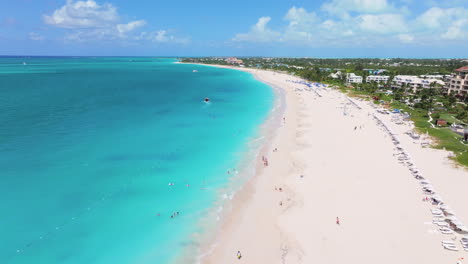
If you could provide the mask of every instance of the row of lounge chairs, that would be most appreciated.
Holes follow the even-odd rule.
[[[467,250],[468,252],[468,237],[466,236],[460,239],[462,240],[460,241],[462,245],[462,246],[466,252]]]
[[[374,114],[374,117],[377,122],[390,136],[395,146],[396,153],[394,154],[398,159],[398,161],[408,167],[411,173],[419,182],[422,188],[423,193],[427,195],[431,195],[430,201],[438,207],[430,210],[433,217],[432,223],[437,226],[439,231],[443,234],[449,235],[454,234],[454,230],[455,232],[468,234],[468,228],[463,225],[455,216],[454,212],[445,204],[440,196],[436,194],[436,192],[429,180],[425,179],[419,169],[415,165],[408,154],[404,149],[396,135],[378,116]],[[442,248],[453,251],[458,251],[458,249],[453,241],[442,241]],[[461,241],[464,250],[468,252],[468,237],[463,237]]]
[[[442,245],[445,249],[453,251],[459,251],[459,250],[455,244],[455,242],[454,241],[446,240],[444,241],[442,241]],[[460,242],[464,251],[468,251],[468,236],[467,238],[466,236],[461,238]]]

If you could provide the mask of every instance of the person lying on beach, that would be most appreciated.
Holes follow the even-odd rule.
[[[240,260],[242,257],[242,255],[240,251],[238,251],[237,254],[237,258]]]

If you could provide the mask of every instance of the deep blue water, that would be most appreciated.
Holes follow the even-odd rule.
[[[197,230],[198,221],[216,201],[219,189],[227,184],[229,177],[226,170],[236,167],[250,140],[254,137],[272,105],[273,93],[269,87],[257,81],[249,74],[237,71],[203,66],[177,64],[171,59],[143,58],[16,58],[0,58],[0,263],[94,264],[115,263],[169,263],[192,242],[191,234]],[[207,104],[202,101],[207,96],[213,103]],[[170,217],[175,211],[180,213],[174,218]]]

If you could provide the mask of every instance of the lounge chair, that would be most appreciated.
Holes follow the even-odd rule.
[[[455,242],[451,240],[444,240],[440,242],[443,244],[450,244],[455,245]]]
[[[453,230],[452,230],[449,228],[446,227],[443,227],[439,228],[439,229],[442,234],[453,234]]]
[[[458,249],[455,245],[447,244],[443,244],[443,247],[448,250],[457,251],[458,251]]]

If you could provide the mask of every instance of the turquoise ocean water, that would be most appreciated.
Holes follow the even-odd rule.
[[[199,221],[215,203],[219,194],[217,190],[227,184],[230,176],[226,171],[237,166],[250,140],[256,136],[260,124],[266,119],[273,102],[273,93],[269,87],[257,81],[249,74],[237,71],[203,66],[175,64],[173,59],[143,58],[26,58],[0,57],[0,263],[24,264],[39,263],[53,264],[114,263],[124,264],[169,263],[191,242],[191,234],[196,231]],[[203,103],[205,96],[212,100],[211,104]],[[178,216],[171,218],[173,212],[179,212]]]

